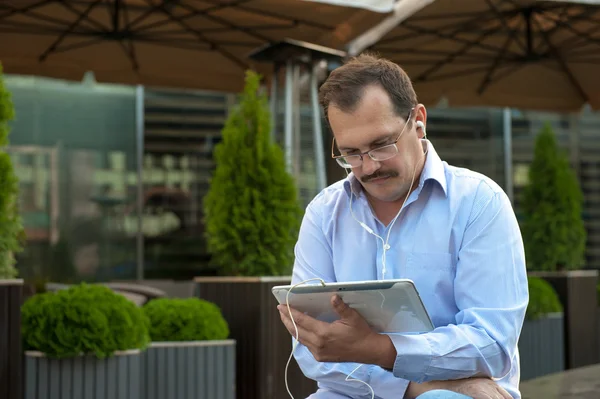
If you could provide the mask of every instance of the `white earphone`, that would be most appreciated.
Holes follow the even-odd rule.
[[[421,121],[416,121],[416,124],[418,128],[422,129],[424,137],[422,138],[426,138],[426,133],[425,124]]]

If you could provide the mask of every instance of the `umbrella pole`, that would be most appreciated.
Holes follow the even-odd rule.
[[[318,100],[318,89],[317,70],[318,66],[314,65],[310,70],[310,94],[312,110],[313,128],[313,140],[316,163],[316,168],[318,189],[321,190],[326,187],[326,172],[324,159],[325,153],[323,147],[323,139],[321,113],[321,109]]]
[[[137,199],[136,203],[137,207],[137,229],[136,240],[137,280],[140,281],[144,279],[144,248],[143,225],[142,221],[143,217],[144,197],[143,167],[144,145],[144,117],[145,109],[144,105],[145,97],[144,86],[138,85],[136,89],[136,139],[137,165]]]
[[[271,138],[274,142],[276,139],[277,126],[278,116],[278,80],[279,68],[280,67],[276,66],[274,72],[271,83],[270,105],[271,119]]]
[[[292,151],[293,125],[293,71],[294,69],[292,60],[288,60],[286,65],[285,102],[285,111],[284,115],[285,119],[284,142],[285,155],[286,159],[286,168],[288,173],[292,173],[293,152]]]
[[[512,136],[512,116],[510,108],[503,108],[503,132],[504,154],[504,163],[505,185],[506,193],[512,205],[513,203],[514,192],[513,183],[513,175]]]

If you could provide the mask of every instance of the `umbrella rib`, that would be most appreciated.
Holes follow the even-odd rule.
[[[547,34],[540,25],[538,21],[534,19],[534,22],[538,27],[543,38],[546,42],[550,50],[554,55],[561,68],[576,89],[583,100],[589,103],[589,98],[588,96],[580,84],[570,70],[564,59],[562,57],[555,46],[551,42]]]
[[[471,15],[476,15],[475,17],[467,21],[451,22],[453,23],[435,28],[441,31],[448,29],[454,29],[448,35],[452,36],[462,31],[466,31],[470,29],[475,25],[495,19],[495,16],[490,14],[485,18],[481,18],[485,12],[482,13],[471,13]],[[402,41],[416,37],[422,34],[422,32],[417,32],[413,31],[413,32],[407,34],[394,36],[386,39],[381,40],[376,44],[379,45],[384,44],[392,42]],[[403,22],[399,26],[407,27],[407,23]]]
[[[221,48],[215,43],[205,37],[202,33],[197,31],[190,27],[183,21],[179,21],[169,12],[162,5],[159,10],[168,16],[167,17],[175,22],[184,28],[188,32],[192,33],[202,41],[209,44],[212,48],[216,50],[228,59],[243,69],[248,69],[247,64],[242,61],[229,52]],[[148,3],[151,0],[144,0]]]
[[[4,14],[0,14],[0,21],[5,18],[20,13],[26,15],[26,13],[30,12],[35,9],[49,4],[54,2],[56,0],[42,0],[41,2],[35,3],[23,8],[15,8],[14,6],[6,5],[4,6],[7,7],[11,7],[10,11]]]
[[[482,95],[483,93],[491,83],[494,75],[501,62],[502,61],[507,50],[510,45],[514,39],[516,35],[512,34],[508,36],[501,51],[499,52],[492,65],[486,74],[479,87],[477,91],[479,95]]]
[[[135,49],[134,42],[130,37],[128,41],[129,47],[123,41],[119,40],[120,46],[124,51],[129,58],[133,68],[136,73],[139,69],[139,64],[137,59],[137,55]],[[129,24],[129,9],[126,1],[123,5],[125,24],[127,27]],[[126,32],[129,28],[125,28]]]
[[[575,40],[581,39],[585,39],[591,42],[596,44],[600,44],[600,39],[590,36],[590,32],[582,32],[572,27],[569,23],[564,23],[566,22],[558,20],[548,17],[555,22],[557,27],[561,27],[565,28],[570,31],[575,35],[576,35]],[[562,48],[564,46],[564,42],[558,45],[558,48]],[[597,31],[600,27],[595,26],[593,31]],[[573,48],[573,44],[568,47]]]
[[[257,33],[249,29],[244,28],[233,24],[232,23],[221,18],[207,13],[183,3],[178,5],[186,9],[191,12],[197,12],[201,14],[205,18],[210,19],[222,25],[227,26],[231,29],[243,32],[250,36],[258,39],[264,41],[271,43],[273,41],[267,37]]]
[[[257,9],[251,7],[245,6],[237,6],[238,9],[260,16],[267,16],[293,22],[295,21],[304,25],[309,26],[315,27],[320,29],[334,31],[335,27],[319,23],[287,16],[270,11]],[[213,0],[202,0],[208,3],[217,5],[218,3]]]
[[[520,38],[517,37],[515,33],[516,29],[514,31],[509,27],[503,14],[498,8],[496,4],[491,0],[485,0],[488,5],[494,12],[498,17],[501,23],[506,31],[515,41],[521,48],[524,51],[526,51],[526,47],[524,43],[521,42]],[[501,0],[502,4],[506,0]],[[505,51],[504,47],[502,51]]]
[[[210,12],[232,7],[253,0],[238,0],[235,2],[229,2],[225,4],[215,5],[198,11],[205,13]],[[152,13],[160,8],[160,3],[159,5],[155,5],[149,9],[142,15],[137,18],[127,28],[131,28],[140,22],[145,19]],[[136,32],[146,31],[146,30],[166,25],[171,22],[168,20],[164,20],[162,21],[158,21],[139,27]],[[196,12],[192,12],[192,13],[182,16],[176,18],[181,21],[197,16],[200,13]]]
[[[79,25],[81,21],[85,19],[86,17],[102,0],[96,0],[92,3],[90,3],[86,10],[82,13],[79,16],[75,21],[71,23],[69,27],[59,35],[55,41],[40,55],[39,60],[40,62],[44,62],[47,57],[53,52],[54,52],[57,47],[66,37],[70,33]]]
[[[109,30],[105,26],[98,22],[88,16],[89,12],[89,11],[84,15],[84,19],[92,24],[102,31],[104,32],[108,32]],[[61,5],[62,5],[70,11],[76,15],[80,17],[82,16],[82,13],[64,0],[59,0]],[[102,0],[91,3],[95,6],[91,7],[94,8],[101,4],[104,1]]]
[[[460,49],[457,52],[449,54],[445,59],[441,60],[436,63],[431,67],[416,77],[415,81],[423,81],[427,79],[431,74],[437,71],[445,65],[454,60],[455,58],[460,56],[465,53],[470,49],[477,44],[483,39],[488,36],[496,32],[502,28],[501,26],[489,31],[481,33],[475,41],[470,41],[467,43]]]
[[[512,65],[506,65],[498,67],[497,69],[502,67],[509,68],[503,72],[496,75],[494,80],[491,81],[497,83],[501,80],[506,78],[525,66],[527,64],[521,63],[516,63]]]
[[[403,26],[416,32],[420,34],[427,34],[435,36],[439,38],[445,39],[457,42],[476,47],[497,53],[500,49],[494,46],[487,45],[482,43],[470,41],[470,40],[460,38],[434,30],[412,25],[412,24],[403,23]],[[494,31],[498,31],[497,27]],[[511,52],[512,55],[517,55],[515,54]],[[483,33],[490,32],[487,31]]]
[[[575,16],[571,17],[567,23],[553,18],[548,15],[545,16],[551,19],[557,24],[553,28],[546,32],[550,38],[556,31],[562,27],[566,27],[570,28],[570,24],[576,21],[581,20],[586,20],[591,21],[588,19],[598,12],[598,8],[586,8],[583,12]],[[573,41],[576,42],[581,38],[576,37],[572,38],[566,39],[558,45],[560,49],[568,44],[570,48],[573,44]],[[599,28],[596,26],[586,32],[589,33],[587,34],[596,32]],[[592,18],[591,22],[599,25],[600,21],[594,20]],[[567,10],[567,7],[564,8]]]
[[[427,80],[427,82],[439,81],[445,79],[458,77],[468,75],[466,76],[476,73],[486,71],[488,70],[488,66],[481,67],[476,67],[455,72],[449,72],[444,74],[440,74],[432,77]]]
[[[65,45],[56,48],[53,52],[54,53],[59,53],[86,47],[103,42],[105,39],[101,37],[95,37],[81,42]]]

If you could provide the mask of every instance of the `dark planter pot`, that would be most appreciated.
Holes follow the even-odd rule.
[[[25,399],[141,399],[140,392],[140,350],[135,350],[119,352],[108,358],[100,359],[93,356],[83,356],[71,358],[59,359],[46,357],[43,353],[34,351],[25,351]]]
[[[565,370],[564,335],[564,318],[562,313],[556,314],[549,314],[542,318],[535,320],[526,320],[524,323],[518,346],[519,347],[521,380],[526,380]]]
[[[155,342],[142,354],[141,399],[235,399],[235,350],[236,344],[234,340],[215,341],[175,342]]]
[[[597,323],[597,343],[598,355],[598,359],[600,359],[600,305],[597,309],[596,317]]]
[[[10,279],[6,280],[0,280],[0,398],[13,399],[22,399],[23,382],[21,338],[21,308],[22,300],[23,280],[17,279]]]
[[[276,307],[277,302],[271,292],[273,286],[290,284],[291,277],[199,277],[195,279],[197,286],[197,295],[201,298],[212,302],[219,306],[230,327],[230,338],[237,341],[236,364],[236,399],[247,399],[284,398],[289,397],[285,386],[284,373],[286,364],[292,348],[292,337],[282,323]],[[288,371],[288,381],[291,393],[297,398],[305,398],[317,390],[316,382],[304,376],[296,362],[292,359]]]
[[[595,315],[597,310],[597,293],[596,288],[598,277],[598,270],[579,270],[577,271],[553,272],[532,272],[528,275],[542,278],[551,284],[557,293],[560,301],[564,308],[564,338],[565,364],[566,370],[600,363],[598,344],[598,324],[594,317],[589,315]]]

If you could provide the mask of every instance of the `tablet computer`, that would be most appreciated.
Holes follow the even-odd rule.
[[[396,279],[394,280],[383,280],[344,282],[307,284],[298,286],[292,289],[293,285],[276,286],[272,288],[272,293],[280,304],[286,304],[286,298],[288,291],[292,290],[289,295],[289,306],[316,319],[328,322],[332,322],[340,318],[331,306],[331,297],[335,294],[339,295],[345,303],[359,312],[374,330],[380,333],[423,333],[433,330],[433,324],[413,282],[408,279]]]

